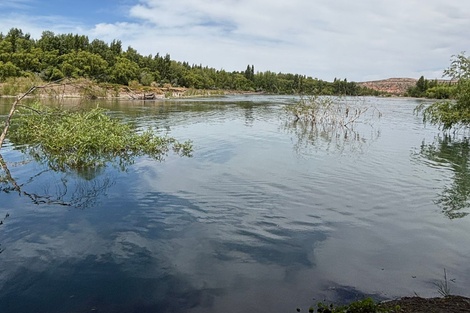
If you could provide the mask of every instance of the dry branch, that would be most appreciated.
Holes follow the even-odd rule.
[[[3,131],[0,137],[0,150],[1,150],[5,138],[9,129],[11,123],[11,119],[13,116],[15,112],[16,108],[20,101],[28,95],[35,91],[38,88],[35,86],[33,86],[24,94],[16,99],[17,100],[13,103],[9,113],[5,121],[5,126]]]
[[[3,131],[1,135],[0,136],[0,151],[10,126],[11,122],[11,120],[15,112],[17,107],[21,101],[23,99],[32,93],[37,89],[43,89],[57,84],[58,82],[64,80],[62,79],[55,81],[42,86],[33,86],[25,93],[17,98],[15,102],[13,103],[9,113],[5,121],[5,126]]]

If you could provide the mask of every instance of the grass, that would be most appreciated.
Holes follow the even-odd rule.
[[[438,290],[438,292],[441,296],[446,297],[451,295],[451,288],[449,287],[446,270],[444,267],[444,279],[440,281],[434,283]]]

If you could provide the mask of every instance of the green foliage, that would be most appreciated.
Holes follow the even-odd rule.
[[[470,141],[468,138],[458,139],[446,134],[443,136],[439,136],[430,144],[422,143],[419,156],[431,161],[431,164],[436,164],[452,170],[453,175],[451,183],[445,186],[443,190],[439,195],[435,203],[441,207],[444,215],[451,219],[462,218],[470,214]]]
[[[133,80],[138,80],[139,76],[139,68],[137,63],[123,57],[117,57],[115,65],[111,69],[110,75],[111,79],[110,80],[115,83],[126,85]]]
[[[53,81],[64,77],[85,78],[100,82],[106,82],[127,85],[130,81],[137,80],[144,86],[149,86],[154,82],[159,85],[170,84],[175,87],[183,87],[201,89],[216,89],[250,91],[261,91],[270,93],[291,94],[354,95],[378,95],[379,92],[358,86],[356,83],[338,79],[333,82],[327,82],[303,75],[286,73],[260,72],[255,73],[254,65],[249,65],[244,70],[230,72],[172,60],[169,54],[162,56],[160,54],[143,56],[130,46],[124,52],[121,41],[115,39],[109,44],[97,38],[90,42],[87,36],[72,34],[55,34],[50,31],[44,31],[39,40],[33,40],[29,34],[24,34],[20,29],[12,28],[6,36],[0,36],[0,81],[11,77],[24,76],[30,73],[37,74],[46,81]]]
[[[66,77],[82,78],[80,77],[89,78],[103,78],[105,75],[108,67],[108,63],[99,55],[94,54],[86,51],[75,51],[61,56],[62,70]]]
[[[415,111],[423,113],[423,121],[439,126],[444,131],[452,129],[456,129],[470,126],[470,80],[461,79],[458,83],[455,90],[455,101],[449,100],[436,102],[429,106],[421,105],[417,107]]]
[[[116,161],[120,165],[132,162],[133,158],[142,155],[147,155],[161,161],[171,149],[180,155],[190,156],[192,149],[191,141],[180,143],[173,138],[165,136],[158,136],[150,129],[138,134],[130,125],[108,116],[103,109],[97,108],[87,111],[67,111],[62,109],[46,107],[36,103],[31,107],[21,107],[19,112],[15,115],[9,135],[10,142],[28,152],[38,161],[46,162],[53,168],[58,170],[77,169],[103,166],[107,162]]]
[[[435,99],[450,99],[454,97],[456,87],[450,81],[449,83],[439,82],[436,80],[428,80],[421,76],[417,82],[415,86],[408,88],[406,95],[412,97],[423,97]]]
[[[456,89],[457,89],[455,85],[440,85],[426,89],[425,96],[426,98],[437,99],[450,99],[454,98],[456,93]]]
[[[459,79],[456,85],[455,84],[454,96],[455,101],[440,101],[428,106],[421,105],[417,107],[415,111],[419,113],[422,112],[424,122],[429,122],[438,126],[445,131],[452,129],[465,128],[470,125],[470,61],[463,52],[462,54],[452,57],[451,66],[443,72],[452,79]]]
[[[467,56],[466,58],[465,52],[462,52],[458,55],[453,55],[451,59],[451,62],[450,67],[444,70],[444,75],[453,79],[458,79],[458,80],[462,79],[465,80],[470,79],[470,60]]]
[[[17,77],[20,72],[20,69],[15,65],[11,62],[9,61],[5,63],[1,61],[0,62],[0,82],[5,81],[7,78],[12,77]]]

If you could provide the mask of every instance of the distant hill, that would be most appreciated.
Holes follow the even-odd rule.
[[[388,79],[378,80],[374,81],[358,82],[357,84],[361,86],[365,87],[382,92],[386,92],[395,95],[405,95],[408,88],[416,86],[418,79],[410,78],[390,78]],[[457,80],[436,79],[439,84],[453,84],[457,83]]]
[[[380,91],[385,92],[396,95],[404,95],[409,87],[412,87],[416,85],[417,79],[411,78],[389,78],[389,79],[361,82],[357,83],[361,86]]]

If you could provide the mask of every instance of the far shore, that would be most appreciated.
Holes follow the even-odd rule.
[[[36,90],[26,97],[35,97],[45,99],[96,99],[119,100],[159,100],[181,98],[190,98],[235,95],[260,95],[266,93],[259,91],[220,90],[210,89],[198,89],[168,86],[162,87],[148,87],[138,86],[133,88],[126,86],[118,86],[114,85],[110,86],[104,86],[87,82],[73,82],[69,83],[64,83],[39,86]],[[15,99],[22,96],[29,91],[29,87],[21,89],[23,92],[15,92],[15,94],[2,94],[2,85],[0,82],[0,98],[10,98]]]

